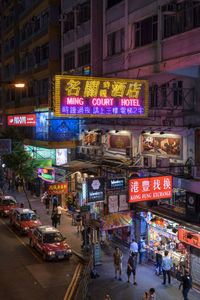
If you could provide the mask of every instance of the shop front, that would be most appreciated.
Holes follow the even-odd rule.
[[[149,260],[155,261],[156,252],[158,248],[161,248],[162,254],[164,257],[164,251],[167,250],[172,261],[172,275],[176,275],[177,271],[183,272],[185,267],[189,267],[189,255],[188,251],[187,246],[183,241],[179,239],[178,232],[179,228],[179,224],[175,222],[157,215],[152,214],[149,212],[146,213],[146,217],[148,232],[148,244]]]

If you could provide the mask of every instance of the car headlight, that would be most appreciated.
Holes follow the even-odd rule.
[[[48,255],[51,256],[55,255],[55,251],[50,251],[49,250]]]
[[[71,249],[68,249],[67,252],[70,253],[71,253]]]
[[[24,230],[29,230],[29,227],[24,227]]]
[[[6,210],[3,212],[8,213],[9,213],[9,210]]]

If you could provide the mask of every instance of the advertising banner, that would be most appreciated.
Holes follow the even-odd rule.
[[[134,179],[130,179],[129,182],[129,202],[131,203],[143,201],[153,200],[165,198],[171,198],[172,196],[172,176],[160,176],[158,177],[140,178]]]
[[[54,168],[50,168],[44,167],[46,168],[39,168],[38,171],[38,177],[45,181],[52,183],[56,182],[55,181],[55,172]]]
[[[101,230],[106,230],[115,229],[128,226],[132,226],[133,222],[132,216],[132,212],[119,212],[121,213],[112,214],[101,217]]]
[[[165,155],[166,156],[176,158],[180,158],[181,156],[182,145],[182,141],[180,136],[170,135],[158,135],[144,134],[146,135],[142,135],[142,153],[145,154]]]
[[[108,148],[111,149],[126,150],[129,146],[130,148],[131,142],[131,135],[123,135],[113,134],[109,134],[108,139]]]
[[[200,249],[200,235],[196,234],[193,233],[188,230],[181,228],[179,228],[178,237],[180,241],[185,242],[185,243],[198,248]]]
[[[108,209],[109,213],[114,213],[118,212],[119,208],[118,210],[118,195],[112,195],[108,197]]]
[[[125,178],[111,178],[113,179],[109,179],[108,182],[108,189],[125,189],[125,182],[126,184]]]
[[[194,215],[196,211],[197,201],[198,201],[197,194],[193,193],[186,192],[186,209],[187,213],[192,214]]]
[[[29,114],[27,115],[8,115],[7,118],[7,124],[10,126],[34,126],[35,128],[36,124],[36,114]]]
[[[127,201],[127,196],[124,194],[120,194],[119,197],[119,211],[127,211],[129,208]]]
[[[104,201],[105,197],[105,179],[100,177],[91,177],[93,178],[88,178],[86,179],[87,185],[87,198],[88,202],[91,202]]]
[[[78,117],[117,118],[121,117],[132,118],[144,117],[148,115],[148,98],[149,90],[148,81],[144,80],[108,78],[76,76],[60,75],[55,75],[55,117]]]
[[[49,184],[48,187],[48,194],[51,195],[63,194],[67,194],[68,192],[68,184],[67,182],[63,182],[61,183]]]

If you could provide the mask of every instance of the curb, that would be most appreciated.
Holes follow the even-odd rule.
[[[72,253],[82,260],[86,263],[88,260],[88,258],[83,256],[83,255],[72,249]]]

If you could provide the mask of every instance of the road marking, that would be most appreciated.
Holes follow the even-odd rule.
[[[11,233],[14,234],[18,241],[25,246],[28,251],[34,256],[39,263],[43,263],[43,261],[31,250],[33,249],[30,249],[18,235],[9,227],[7,223],[0,219],[0,221],[3,225],[7,225],[6,226]]]
[[[79,263],[76,268],[73,276],[69,286],[68,287],[67,291],[64,297],[64,300],[69,300],[68,295],[69,294],[74,281],[77,273],[81,266],[81,264]]]
[[[72,287],[68,300],[70,300],[74,292],[74,290],[76,286],[80,273],[82,269],[82,264],[79,269],[75,280]]]

